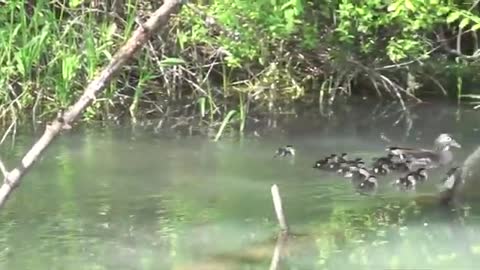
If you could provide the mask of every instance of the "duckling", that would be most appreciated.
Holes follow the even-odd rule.
[[[402,189],[411,190],[415,189],[415,188],[417,181],[415,176],[411,173],[410,173],[405,176],[401,177],[394,182],[393,184]]]
[[[342,153],[340,157],[339,158],[339,162],[342,163],[348,163],[349,161],[347,158],[348,154],[346,153]]]
[[[347,178],[351,178],[353,177],[353,173],[359,169],[357,166],[353,166],[349,165],[341,168],[336,172],[340,174],[344,177]]]
[[[412,168],[412,162],[410,159],[406,159],[406,160],[400,162],[400,161],[391,162],[393,163],[389,166],[391,170],[393,170],[399,172],[410,172]]]
[[[275,154],[274,157],[275,158],[279,156],[282,157],[291,156],[295,156],[295,150],[293,146],[291,145],[286,145],[286,146],[278,148],[278,149]]]
[[[371,159],[373,160],[373,162],[372,166],[374,167],[378,167],[384,164],[386,164],[390,166],[392,163],[392,157],[395,157],[391,154],[388,154],[387,156],[375,158]]]
[[[313,166],[313,168],[320,169],[324,168],[324,167],[328,162],[329,157],[327,157],[327,158],[319,160],[317,160]]]
[[[332,162],[331,157],[331,155],[320,160],[317,160],[314,165],[313,168],[320,169],[326,169],[328,164],[330,164]]]
[[[365,163],[363,160],[363,158],[356,158],[353,160],[349,160],[347,163],[351,164],[356,165],[360,163]]]
[[[330,158],[330,162],[331,166],[333,164],[338,164],[340,159],[339,158],[337,154],[331,154]]]
[[[416,179],[417,182],[423,182],[427,180],[428,178],[428,174],[426,169],[424,168],[420,168],[418,169],[412,173]]]
[[[331,154],[331,155],[315,162],[313,168],[320,169],[325,169],[323,170],[331,169],[332,165],[333,164],[337,162],[335,160],[337,159],[336,154]]]
[[[328,170],[332,171],[336,171],[340,168],[343,163],[340,162],[340,157],[336,154],[332,154],[329,158],[329,160],[325,166],[325,169]]]
[[[385,175],[389,173],[390,173],[390,169],[388,164],[384,163],[380,165],[379,166],[373,167],[373,173],[379,175]]]
[[[346,173],[356,166],[361,163],[364,163],[362,158],[357,158],[353,160],[349,160],[345,157],[347,157],[347,154],[343,152],[339,158],[337,173],[341,174],[345,174]]]
[[[371,192],[376,191],[378,184],[376,177],[372,175],[370,175],[365,180],[360,183],[357,187],[358,190],[365,193],[366,192],[370,193]]]
[[[364,167],[358,167],[357,165],[357,169],[353,171],[352,172],[352,177],[351,175],[352,181],[352,182],[357,183],[364,181],[370,176],[373,175]]]

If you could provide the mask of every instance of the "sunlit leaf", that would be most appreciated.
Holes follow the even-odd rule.
[[[412,4],[411,0],[405,0],[405,5],[407,8],[408,9],[414,11],[415,9],[414,5]]]
[[[69,3],[71,8],[74,8],[78,6],[84,2],[83,0],[70,0]]]
[[[466,26],[467,26],[470,21],[468,18],[463,18],[460,23],[459,26],[460,29],[462,29]]]
[[[480,24],[476,24],[472,26],[471,31],[475,31],[479,29],[480,29]]]
[[[393,11],[397,11],[395,10],[401,9],[401,5],[399,5],[403,2],[401,1],[396,1],[392,3],[387,7],[387,11],[391,12]]]
[[[447,23],[451,23],[456,20],[461,16],[461,13],[459,12],[453,12],[451,13],[450,13],[446,20]]]
[[[173,66],[186,64],[186,63],[183,59],[179,58],[165,58],[160,61],[160,64],[163,66]]]

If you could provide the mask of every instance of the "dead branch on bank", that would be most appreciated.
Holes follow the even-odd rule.
[[[98,74],[94,80],[90,82],[77,102],[62,113],[51,123],[47,124],[45,131],[43,134],[27,153],[23,157],[19,166],[9,172],[0,160],[0,168],[4,176],[4,180],[0,190],[0,207],[2,207],[14,189],[19,185],[21,180],[39,157],[59,134],[64,130],[70,129],[72,124],[76,119],[91,102],[95,100],[97,94],[101,93],[116,74],[150,38],[159,28],[165,26],[169,20],[170,16],[178,12],[182,2],[181,0],[165,0],[162,6],[154,12],[148,20],[134,31],[131,38],[119,50],[113,57],[109,64]]]

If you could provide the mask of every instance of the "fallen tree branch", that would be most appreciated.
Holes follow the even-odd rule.
[[[278,235],[277,240],[272,257],[270,265],[269,270],[276,270],[280,269],[279,265],[281,259],[283,255],[287,240],[288,240],[288,235],[282,232],[281,231]]]
[[[162,26],[166,25],[171,15],[179,11],[182,1],[180,0],[165,0],[162,6],[154,12],[146,22],[142,24],[133,32],[132,36],[126,43],[113,57],[110,62],[94,80],[90,82],[77,102],[62,113],[51,123],[47,125],[44,133],[21,160],[21,164],[9,172],[2,164],[2,170],[5,174],[3,183],[0,189],[0,207],[2,207],[14,189],[19,185],[22,178],[51,143],[60,133],[62,130],[69,129],[74,121],[91,102],[95,100],[96,95],[103,91],[111,80],[125,63],[132,58],[135,53],[146,43],[154,32]]]
[[[282,233],[288,234],[288,227],[285,216],[283,211],[283,207],[280,195],[278,186],[275,184],[271,186],[271,193],[275,211],[281,230]]]

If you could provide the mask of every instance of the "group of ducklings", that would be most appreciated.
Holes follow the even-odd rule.
[[[365,161],[361,158],[349,159],[347,158],[348,154],[343,152],[341,155],[333,154],[323,159],[319,160],[314,164],[313,168],[328,171],[333,171],[341,175],[346,178],[350,178],[357,190],[370,192],[376,190],[378,184],[377,177],[381,175],[386,175],[392,172],[401,172],[406,173],[391,183],[402,190],[414,189],[417,183],[422,182],[428,179],[428,174],[426,169],[422,167],[411,171],[410,163],[412,162],[408,159],[403,159],[391,154],[385,157],[374,158],[371,167],[367,167]]]
[[[335,172],[346,178],[350,178],[355,188],[361,192],[372,192],[376,191],[378,184],[377,176],[386,175],[392,172],[402,173],[402,176],[392,182],[393,185],[402,190],[414,190],[417,184],[428,180],[428,174],[427,170],[449,164],[453,160],[453,156],[450,151],[450,147],[461,147],[450,135],[445,133],[439,135],[436,139],[432,150],[391,146],[386,148],[388,155],[372,159],[371,167],[367,167],[366,162],[361,158],[348,159],[348,153],[333,154],[315,162],[313,168],[328,171]],[[291,144],[278,149],[274,157],[295,156],[295,150]]]

